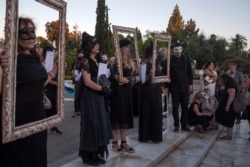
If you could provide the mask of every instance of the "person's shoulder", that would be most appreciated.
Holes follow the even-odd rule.
[[[239,74],[237,75],[243,76],[243,73],[241,71],[237,71],[235,72]]]
[[[234,82],[228,82],[226,87],[228,88],[226,89],[231,88],[237,88],[237,84],[236,86]]]

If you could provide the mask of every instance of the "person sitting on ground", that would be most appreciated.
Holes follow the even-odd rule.
[[[196,130],[200,133],[205,133],[205,131],[210,127],[209,122],[213,117],[212,113],[208,111],[203,111],[202,108],[202,104],[210,97],[205,92],[201,91],[197,93],[196,93],[194,97],[194,99],[190,106],[188,110],[188,120],[187,120],[189,125],[192,126],[196,126]]]

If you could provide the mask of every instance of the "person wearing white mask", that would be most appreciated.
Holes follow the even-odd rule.
[[[170,58],[170,78],[171,82],[167,84],[165,84],[166,88],[165,91],[170,93],[172,97],[172,101],[173,109],[172,109],[174,121],[174,132],[178,132],[180,128],[180,124],[183,131],[190,131],[190,129],[187,124],[187,116],[189,100],[189,96],[193,89],[192,84],[193,86],[193,74],[192,70],[191,63],[188,57],[182,53],[183,48],[183,44],[178,40],[172,44],[171,48],[173,49],[173,53],[174,53]],[[181,106],[181,116],[179,119],[179,103]]]

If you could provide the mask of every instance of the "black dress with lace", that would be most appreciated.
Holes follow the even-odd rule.
[[[89,154],[93,153],[98,154],[103,158],[105,153],[108,155],[107,145],[109,144],[112,137],[110,122],[108,112],[105,107],[104,93],[100,91],[96,91],[85,85],[83,91],[81,102],[81,121],[80,142],[79,155],[84,159],[85,154]],[[89,72],[91,76],[91,80],[96,83],[97,83],[98,66],[92,59],[88,58],[85,62],[86,69],[83,69]]]

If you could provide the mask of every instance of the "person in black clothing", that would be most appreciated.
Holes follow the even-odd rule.
[[[57,60],[54,58],[53,70],[50,73],[49,71],[49,75],[53,75],[50,77],[52,77],[51,79],[45,87],[45,92],[47,96],[51,102],[52,106],[50,109],[45,109],[47,117],[49,117],[57,114],[57,88],[58,90],[57,83],[57,73],[58,69]],[[55,48],[51,46],[47,46],[43,48],[43,55],[45,61],[47,51],[51,51],[55,53]],[[56,126],[50,129],[50,133],[52,134],[56,134],[60,135],[62,134],[62,130],[61,132]]]
[[[4,51],[0,53],[0,65],[3,67],[8,65],[8,58],[11,56],[15,56],[17,61],[15,75],[16,73],[15,97],[16,102],[14,107],[15,109],[15,126],[18,127],[35,121],[39,121],[45,119],[46,115],[44,109],[43,98],[44,86],[48,79],[48,75],[40,60],[39,55],[36,49],[36,35],[35,30],[36,28],[34,22],[29,18],[25,17],[20,17],[18,20],[18,28],[17,32],[18,38],[18,48],[17,55],[6,55]],[[0,167],[47,167],[47,129],[42,131],[4,144],[1,142],[0,149],[1,153],[0,162]],[[0,140],[2,141],[2,134],[0,134]],[[0,125],[2,125],[2,120],[1,118]]]
[[[238,85],[235,79],[233,78],[228,74],[224,73],[225,74],[220,75],[218,79],[218,82],[220,86],[220,95],[219,99],[220,99],[218,107],[215,112],[215,116],[216,122],[217,122],[223,126],[226,127],[227,131],[227,135],[226,135],[220,138],[222,139],[225,140],[232,140],[233,129],[234,123],[236,119],[237,114],[238,113],[234,112],[233,103],[234,97],[238,95],[237,94]]]
[[[108,155],[108,150],[107,145],[109,144],[112,137],[111,127],[109,118],[109,114],[105,106],[105,95],[111,93],[111,89],[107,87],[99,85],[97,81],[98,67],[100,60],[98,56],[99,52],[100,46],[95,37],[89,35],[88,33],[84,32],[82,35],[82,42],[81,46],[84,53],[85,57],[82,62],[81,67],[81,71],[83,76],[84,89],[82,90],[81,103],[80,143],[79,154],[83,161],[83,163],[90,165],[97,166],[106,162],[104,158],[106,152],[106,158]]]
[[[127,129],[130,129],[134,127],[133,116],[133,93],[132,86],[134,82],[131,78],[134,78],[136,69],[130,55],[132,54],[130,48],[131,42],[127,39],[120,39],[119,43],[121,54],[121,59],[122,65],[123,75],[120,75],[117,64],[114,65],[114,71],[112,74],[112,89],[110,105],[111,110],[110,111],[110,117],[113,139],[112,144],[112,150],[117,153],[123,153],[125,152],[134,153],[136,150],[127,143]],[[120,136],[121,141],[120,145],[117,143]]]
[[[188,57],[182,53],[183,46],[181,42],[178,40],[177,41],[173,43],[171,47],[173,50],[174,54],[170,58],[170,78],[171,82],[167,85],[169,93],[171,92],[173,109],[172,109],[174,121],[174,132],[178,132],[181,124],[181,126],[182,130],[186,131],[190,131],[190,130],[187,124],[187,116],[189,100],[189,96],[192,91],[193,87],[193,76],[192,69],[190,61]],[[181,106],[181,117],[179,120],[179,103]]]
[[[211,121],[213,117],[212,112],[207,111],[203,111],[202,106],[206,101],[207,100],[209,99],[209,95],[202,91],[201,91],[197,93],[196,93],[194,97],[193,101],[190,106],[188,110],[188,124],[191,126],[196,126],[196,130],[200,133],[202,133],[204,134],[206,130],[210,127],[209,121]]]
[[[77,54],[73,63],[72,64],[71,70],[72,74],[72,82],[75,86],[74,103],[74,112],[72,116],[71,116],[72,118],[81,115],[80,108],[80,103],[82,88],[83,88],[81,84],[81,88],[78,89],[78,84],[79,86],[80,79],[82,76],[81,70],[80,67],[81,62],[84,57],[83,51],[80,49],[78,49],[77,52]]]
[[[155,69],[153,66],[153,43],[151,43],[151,45],[146,48],[145,55],[145,59],[146,60],[141,63],[146,65],[146,73],[145,82],[141,83],[140,104],[139,121],[139,135],[138,137],[139,141],[144,142],[162,142],[163,138],[162,137],[162,95],[161,83],[152,83],[151,81],[153,72],[154,73],[155,73]]]

